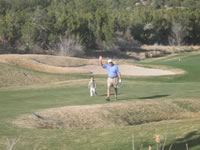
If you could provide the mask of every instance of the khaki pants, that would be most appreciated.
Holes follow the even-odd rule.
[[[107,81],[107,86],[110,87],[118,88],[119,84],[119,82],[118,77],[114,77],[116,78],[108,78]]]

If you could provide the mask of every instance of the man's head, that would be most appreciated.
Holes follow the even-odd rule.
[[[108,61],[107,61],[110,66],[114,65],[113,64],[112,59],[108,59]]]

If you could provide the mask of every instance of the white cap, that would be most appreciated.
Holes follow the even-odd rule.
[[[106,62],[111,63],[112,61],[112,59],[108,59],[108,61]]]

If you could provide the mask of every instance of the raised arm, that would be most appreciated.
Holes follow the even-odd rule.
[[[102,56],[99,56],[99,65],[103,67],[102,58]]]

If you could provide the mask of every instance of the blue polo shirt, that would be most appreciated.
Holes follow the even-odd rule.
[[[118,73],[120,73],[118,66],[114,64],[111,66],[108,64],[104,64],[103,67],[104,68],[106,69],[108,73],[108,77],[111,78],[113,78],[118,77]]]

